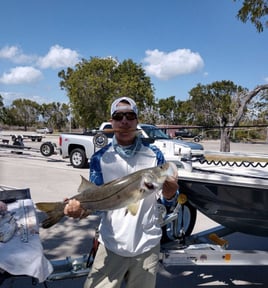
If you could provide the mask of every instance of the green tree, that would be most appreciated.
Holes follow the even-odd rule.
[[[120,63],[115,59],[111,58],[102,58],[92,57],[89,61],[83,60],[76,65],[75,69],[68,68],[66,71],[62,70],[58,75],[62,80],[60,82],[60,87],[66,90],[72,109],[72,114],[76,121],[84,128],[96,128],[101,122],[106,121],[110,118],[110,103],[116,98],[123,95],[131,97],[136,101],[140,110],[153,103],[153,89],[149,78],[145,76],[145,73],[141,66],[136,64],[131,60],[126,60]]]
[[[159,109],[160,118],[162,123],[165,124],[174,124],[177,122],[175,118],[177,114],[176,113],[178,104],[176,100],[175,101],[175,96],[171,96],[165,99],[160,99],[158,103]]]
[[[62,79],[60,83],[60,87],[66,90],[72,109],[72,115],[83,128],[92,127],[96,127],[99,123],[97,122],[107,120],[108,115],[107,110],[108,105],[111,95],[114,91],[113,83],[112,79],[113,71],[116,67],[117,63],[113,58],[101,59],[96,57],[92,58],[88,61],[84,59],[76,65],[75,69],[68,68],[67,71],[62,70],[58,75]]]
[[[238,126],[241,120],[246,113],[248,105],[252,99],[262,91],[268,90],[268,84],[257,86],[254,90],[250,91],[246,89],[236,85],[231,81],[222,81],[220,82],[214,82],[208,85],[203,85],[199,84],[189,92],[192,104],[192,108],[195,113],[196,120],[200,125],[209,126],[220,126],[221,138],[220,151],[229,152],[230,150],[230,137],[234,127]]]
[[[25,131],[27,131],[27,128],[37,123],[40,113],[40,105],[36,102],[32,101],[28,99],[17,99],[13,101],[11,106],[9,110],[9,117],[13,122],[13,124],[21,126],[23,126]]]
[[[221,126],[225,125],[232,120],[228,118],[232,115],[232,97],[236,92],[239,88],[231,81],[222,81],[220,82],[216,81],[211,84],[207,85],[203,85],[199,84],[189,92],[191,103],[192,101],[192,110],[194,113],[194,122],[206,126]]]
[[[6,115],[5,110],[5,109],[3,101],[3,98],[1,94],[0,96],[0,123],[5,123],[5,113]]]
[[[164,99],[164,98],[157,100],[156,103],[151,106],[147,107],[143,112],[143,118],[144,122],[148,123],[159,124],[173,124],[189,125],[196,124],[194,115],[193,106],[190,100],[183,101],[179,100],[175,101],[175,96],[171,96]]]
[[[194,110],[193,112],[192,105],[192,104],[190,100],[185,100],[187,101],[180,101],[178,104],[178,108],[176,118],[176,124],[185,124],[192,125],[196,124],[199,125],[200,123],[200,122],[196,120],[196,114]]]
[[[245,23],[249,20],[251,21],[251,22],[256,28],[258,32],[263,32],[264,28],[264,26],[268,27],[268,21],[263,19],[268,15],[268,1],[266,0],[244,0],[242,6],[242,8],[238,11],[237,16],[239,20]],[[233,0],[236,1],[238,0]]]
[[[70,115],[70,108],[68,104],[56,102],[52,102],[52,103],[45,104],[45,103],[41,105],[41,114],[45,125],[50,127],[55,128],[60,131],[61,131],[63,127],[65,127],[68,122],[68,118]]]
[[[146,74],[142,66],[135,63],[130,59],[127,60],[125,60],[116,67],[113,79],[116,88],[117,94],[114,94],[112,100],[118,97],[123,95],[128,96],[134,99],[138,106],[141,111],[149,107],[154,107],[154,89],[150,79]]]

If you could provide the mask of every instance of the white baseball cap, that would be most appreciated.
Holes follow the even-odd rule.
[[[121,110],[125,110],[126,108],[132,110],[137,114],[138,114],[138,110],[135,101],[128,97],[120,97],[113,102],[111,106],[111,117],[116,111]],[[121,106],[117,107],[118,104],[123,101],[125,101],[129,103],[129,105],[126,104],[126,106]]]

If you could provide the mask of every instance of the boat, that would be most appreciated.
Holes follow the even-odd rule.
[[[192,165],[192,169],[179,169],[179,180],[180,192],[185,194],[189,202],[197,209],[211,219],[220,224],[234,231],[254,235],[268,237],[268,169],[267,164],[244,162],[246,163],[227,162],[211,163],[205,161]]]

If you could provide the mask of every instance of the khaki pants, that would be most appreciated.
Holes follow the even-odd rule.
[[[88,276],[84,285],[84,288],[119,288],[124,280],[126,288],[151,288],[155,287],[157,269],[159,260],[160,244],[151,250],[135,257],[123,257],[113,253],[100,244],[91,271]]]

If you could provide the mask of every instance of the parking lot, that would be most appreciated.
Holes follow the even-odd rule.
[[[57,143],[57,135],[46,135],[41,143],[25,140],[25,146],[33,147],[18,154],[9,149],[0,148],[0,185],[22,188],[30,188],[31,195],[33,202],[46,201],[60,201],[77,193],[77,189],[80,183],[80,174],[88,179],[88,169],[75,169],[71,167],[68,159],[62,159],[59,154],[45,158],[38,150],[42,142],[49,141]],[[230,266],[179,266],[168,268],[160,266],[157,281],[157,287],[197,287],[201,286],[210,287],[226,286],[231,287],[268,287],[268,266],[238,266],[234,267]],[[44,253],[49,260],[61,259],[68,256],[77,257],[90,252],[91,240],[94,234],[94,229],[99,221],[95,218],[91,217],[80,221],[66,218],[61,222],[47,230],[40,228],[40,236],[44,249]],[[229,249],[245,249],[268,250],[268,243],[267,238],[251,236],[240,233],[236,233],[227,237],[229,241]],[[231,143],[231,152],[268,153],[268,144],[251,144]],[[13,277],[6,280],[1,287],[24,288],[32,287],[31,277]],[[83,287],[84,277],[75,279],[63,280],[47,283],[47,287]],[[217,224],[199,213],[194,233],[216,226]],[[219,141],[201,141],[207,151],[219,151]],[[38,213],[38,218],[42,219],[43,215]],[[44,287],[42,283],[35,286]]]

